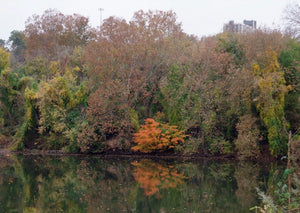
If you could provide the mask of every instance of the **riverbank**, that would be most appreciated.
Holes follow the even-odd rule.
[[[148,153],[148,154],[136,152],[112,151],[107,151],[96,153],[67,153],[60,150],[50,150],[26,149],[22,151],[17,151],[6,149],[0,149],[0,155],[18,154],[25,155],[34,155],[57,156],[98,156],[102,158],[122,158],[126,159],[130,158],[139,159],[170,159],[174,160],[178,159],[179,160],[212,160],[235,161],[241,161],[239,160],[246,161],[259,162],[268,163],[280,160],[272,156],[268,155],[261,156],[255,159],[240,159],[236,154],[218,155],[212,155],[190,154],[180,154],[168,152],[154,153]]]

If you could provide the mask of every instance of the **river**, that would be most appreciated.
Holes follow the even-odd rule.
[[[269,183],[275,172],[281,172],[283,168],[275,163],[263,164],[249,162],[208,160],[140,159],[115,157],[87,156],[53,156],[1,154],[0,159],[0,212],[22,212],[26,213],[41,212],[45,213],[62,212],[144,212],[216,212],[220,213],[249,212],[251,207],[260,205],[261,201],[257,194],[257,188],[261,190],[267,190]]]

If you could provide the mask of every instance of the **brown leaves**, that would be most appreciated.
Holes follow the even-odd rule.
[[[283,50],[284,44],[284,40],[282,34],[278,31],[274,30],[272,31],[265,29],[261,29],[263,30],[257,30],[253,32],[250,32],[246,34],[242,34],[240,39],[244,46],[245,55],[245,59],[249,62],[247,69],[251,69],[250,65],[254,63],[258,63],[260,65],[265,63],[265,52],[268,51],[273,51],[277,53],[278,54]]]
[[[168,71],[168,63],[176,63],[178,54],[172,55],[173,52],[167,52],[171,44],[176,51],[176,42],[179,41],[179,36],[184,37],[179,24],[176,23],[176,18],[174,12],[164,12],[160,11],[144,13],[143,11],[139,11],[134,16],[131,22],[127,23],[124,19],[113,17],[106,19],[103,24],[97,41],[91,42],[87,47],[85,53],[85,60],[90,67],[89,78],[90,76],[90,87],[92,91],[89,101],[89,108],[87,114],[90,123],[102,132],[101,134],[112,136],[117,135],[125,128],[130,127],[129,109],[136,109],[137,104],[144,105],[149,113],[151,105],[155,98],[154,97],[159,89],[159,81]]]
[[[260,153],[258,144],[259,140],[259,131],[258,127],[256,123],[257,119],[248,114],[241,117],[241,121],[238,123],[236,127],[238,132],[238,137],[235,142],[240,158],[250,158],[254,159],[258,158]]]
[[[96,42],[92,42],[86,49],[85,59],[91,67],[90,77],[93,79],[97,77],[94,82],[96,89],[99,81],[108,81],[112,79],[118,79],[128,88],[128,99],[131,105],[135,102],[140,95],[151,95],[151,91],[145,92],[146,87],[156,90],[158,82],[167,71],[167,64],[177,63],[179,54],[174,54],[175,51],[180,52],[182,51],[181,45],[175,45],[185,39],[181,30],[180,25],[176,23],[176,15],[172,12],[165,12],[159,11],[146,13],[142,11],[138,11],[134,16],[132,20],[128,24],[124,19],[120,19],[115,17],[111,17],[105,20],[101,28],[100,36]]]
[[[25,41],[27,48],[27,57],[32,58],[32,57],[41,56],[47,57],[50,60],[56,60],[60,58],[64,54],[68,51],[73,50],[77,46],[81,46],[86,44],[94,35],[93,31],[88,24],[88,18],[82,16],[77,14],[71,15],[66,16],[58,11],[49,9],[45,11],[43,15],[34,15],[27,20],[25,28]]]
[[[91,125],[100,132],[104,138],[119,134],[123,130],[130,126],[130,121],[128,115],[127,95],[127,91],[120,81],[116,80],[112,81],[112,80],[100,86],[95,92],[91,94],[88,100],[89,107],[87,113],[87,117]]]

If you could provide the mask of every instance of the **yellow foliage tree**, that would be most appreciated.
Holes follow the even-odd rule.
[[[1,72],[1,71],[5,69],[9,66],[10,56],[10,54],[5,50],[6,49],[0,48],[0,74]]]
[[[270,147],[271,154],[275,156],[285,154],[287,146],[286,138],[284,130],[287,124],[284,121],[284,101],[285,95],[288,91],[288,87],[284,78],[284,72],[280,68],[277,57],[275,52],[266,52],[265,63],[265,68],[262,70],[258,64],[253,64],[253,72],[256,78],[256,82],[259,90],[259,94],[256,99],[256,104],[258,111],[259,109],[260,116],[266,127],[268,132],[267,135]]]

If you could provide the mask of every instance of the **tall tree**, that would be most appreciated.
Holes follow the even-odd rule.
[[[23,84],[19,82],[20,78],[17,73],[13,72],[9,65],[10,65],[10,54],[4,49],[0,48],[0,128],[0,132],[5,131],[10,134],[13,135],[16,126],[19,122],[18,117],[22,110],[22,98],[20,90]]]
[[[47,57],[50,61],[59,59],[64,56],[71,51],[72,52],[75,47],[85,45],[89,40],[93,38],[93,32],[92,28],[88,25],[89,19],[78,14],[70,15],[63,15],[60,11],[50,9],[45,11],[43,15],[34,15],[27,20],[24,33],[25,33],[25,40],[27,48],[27,53],[29,58],[38,56],[42,56]]]
[[[25,61],[25,55],[26,45],[24,39],[24,32],[20,31],[12,31],[8,41],[11,43],[12,52],[15,60],[17,62],[21,62],[21,63]]]
[[[300,37],[300,5],[297,3],[295,2],[288,5],[287,6],[284,11],[284,18],[286,22],[286,32],[290,34],[293,37],[298,39],[299,41]]]
[[[100,35],[97,41],[93,42],[87,47],[85,56],[87,63],[91,69],[89,76],[92,83],[91,89],[96,92],[89,97],[90,110],[100,112],[106,109],[109,111],[98,114],[97,120],[102,120],[102,116],[106,116],[115,107],[106,107],[98,108],[103,104],[92,104],[97,103],[96,99],[105,101],[108,96],[102,93],[111,89],[116,89],[117,96],[111,97],[112,101],[116,101],[120,104],[114,105],[119,107],[126,116],[120,117],[129,120],[123,123],[129,124],[131,109],[139,111],[139,106],[145,109],[140,111],[140,115],[144,118],[152,116],[152,110],[157,100],[160,81],[169,70],[168,66],[176,62],[182,57],[176,58],[178,52],[173,56],[168,50],[175,47],[175,39],[179,45],[180,38],[186,39],[181,29],[180,24],[177,23],[175,14],[171,11],[167,12],[158,11],[154,12],[150,11],[146,13],[142,11],[138,11],[129,23],[122,19],[111,17],[105,20],[101,28]],[[111,87],[116,82],[119,87]],[[123,92],[118,92],[121,87]],[[90,120],[95,120],[92,116]],[[112,116],[119,115],[114,113]],[[110,93],[115,94],[112,90]],[[107,119],[103,117],[103,121]],[[119,118],[113,119],[118,120]]]
[[[299,65],[300,59],[300,43],[296,40],[292,39],[288,39],[287,42],[286,47],[280,54],[278,59],[280,63],[284,70],[285,74],[284,75],[286,82],[290,89],[285,99],[285,109],[286,117],[289,122],[291,126],[291,130],[295,133],[300,126],[300,63]]]
[[[284,72],[280,67],[278,62],[276,52],[266,52],[265,59],[265,65],[263,69],[262,69],[256,64],[253,65],[253,71],[256,77],[256,84],[257,84],[259,93],[257,97],[255,98],[257,107],[261,118],[268,131],[267,136],[270,147],[271,154],[275,156],[279,156],[285,154],[287,149],[287,142],[285,129],[287,125],[284,118],[285,114],[284,109],[285,100],[285,96],[288,90],[284,76]]]
[[[4,48],[6,41],[2,39],[0,39],[0,47],[3,48]]]

